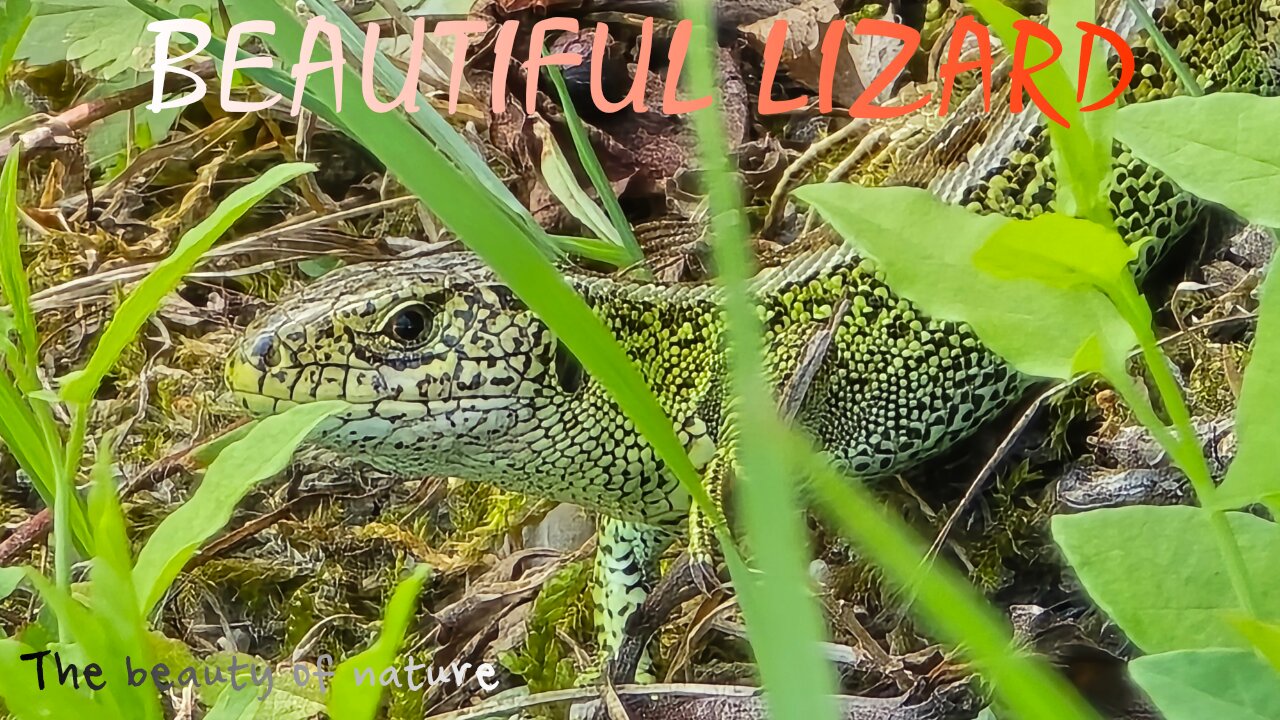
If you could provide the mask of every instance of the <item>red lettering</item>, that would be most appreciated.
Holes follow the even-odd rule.
[[[819,109],[822,114],[829,114],[833,112],[833,92],[835,75],[838,64],[838,57],[842,50],[842,43],[847,27],[846,20],[840,19],[830,23],[825,33],[821,49],[822,64],[820,68],[819,91]]]
[[[692,101],[679,100],[677,96],[678,85],[692,37],[692,21],[683,19],[678,25],[670,45],[668,70],[663,100],[663,114],[676,115],[690,113],[708,107],[712,104],[712,97],[708,96]]]
[[[784,101],[776,101],[771,96],[772,87],[775,81],[789,27],[788,22],[780,19],[773,24],[766,42],[763,70],[759,93],[759,111],[761,115],[770,115],[799,110],[807,104],[808,96],[799,97]]]
[[[886,90],[903,71],[920,46],[921,39],[918,31],[907,26],[883,20],[862,19],[855,28],[855,34],[876,35],[899,40],[904,44],[899,53],[863,92],[849,109],[850,116],[857,118],[884,119],[899,117],[918,110],[929,102],[933,96],[927,95],[908,105],[897,107],[874,106],[871,101]]]
[[[943,82],[942,93],[938,115],[943,117],[948,113],[956,79],[960,74],[976,69],[980,70],[982,75],[982,89],[985,112],[991,111],[993,54],[991,46],[990,31],[971,16],[963,16],[957,21],[948,50],[948,59],[939,69],[939,76]],[[971,34],[975,37],[980,55],[979,59],[962,62],[961,58],[966,38]]]
[[[1135,58],[1131,49],[1119,34],[1108,28],[1091,23],[1081,21],[1076,26],[1083,31],[1077,97],[1077,102],[1083,102],[1094,44],[1095,38],[1101,38],[1114,48],[1121,65],[1120,76],[1111,93],[1099,101],[1082,108],[1081,112],[1091,112],[1108,106],[1116,102],[1131,83],[1135,72]]]
[[[608,24],[597,23],[593,44],[593,62],[591,68],[590,90],[593,101],[600,110],[606,113],[614,113],[620,111],[630,104],[635,112],[640,113],[648,112],[648,108],[644,101],[645,88],[650,68],[654,31],[654,18],[646,17],[643,22],[637,65],[632,87],[620,103],[612,103],[603,94],[603,69],[605,64],[602,60],[606,54],[609,31]]]
[[[1010,107],[1012,113],[1021,113],[1024,107],[1023,92],[1030,97],[1033,103],[1049,118],[1060,125],[1069,129],[1070,125],[1065,119],[1045,98],[1032,77],[1035,73],[1052,66],[1062,54],[1062,46],[1060,40],[1047,28],[1037,23],[1024,19],[1014,21],[1013,27],[1018,33],[1013,63],[1010,73],[1011,90]],[[1051,51],[1051,56],[1036,66],[1028,68],[1025,63],[1030,40],[1033,36],[1048,45]]]

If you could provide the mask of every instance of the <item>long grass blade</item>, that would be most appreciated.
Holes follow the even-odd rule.
[[[546,70],[555,88],[580,161],[598,195],[623,247],[628,259],[626,264],[630,265],[644,262],[643,253],[614,191],[589,139],[585,125],[577,111],[566,85],[563,74],[558,66],[548,65]]]
[[[1177,50],[1169,42],[1159,28],[1146,5],[1140,0],[1126,0],[1130,10],[1155,44],[1160,53],[1170,65],[1186,93],[1191,96],[1198,97],[1205,94],[1196,77],[1182,59]]]
[[[30,478],[45,503],[52,508],[54,492],[51,485],[55,476],[54,463],[35,416],[21,392],[8,375],[0,374],[0,438],[23,470]]]
[[[21,242],[18,230],[17,205],[17,182],[19,153],[16,147],[7,157],[0,175],[0,289],[9,305],[18,338],[18,346],[24,366],[22,372],[29,370],[38,345],[35,318],[30,302],[30,287],[21,255]]]
[[[739,404],[733,414],[739,439],[737,481],[749,543],[755,554],[760,578],[738,570],[734,577],[773,718],[834,718],[835,673],[818,649],[826,635],[821,610],[809,586],[807,530],[793,481],[797,472],[785,445],[775,442],[783,433],[774,397],[763,371],[762,327],[747,289],[753,263],[737,177],[733,167],[716,101],[694,115],[711,212],[715,259],[725,291],[725,310],[735,399]],[[693,21],[695,30],[689,53],[690,85],[695,97],[715,95],[715,57],[710,5],[700,0],[682,0],[681,9]]]
[[[392,666],[413,617],[418,598],[429,571],[427,566],[419,565],[410,576],[399,584],[386,608],[381,632],[376,642],[368,649],[339,664],[335,671],[327,707],[330,717],[348,720],[374,720],[377,716],[384,688],[374,680],[385,667]],[[365,682],[357,681],[363,670]]]
[[[469,178],[474,178],[485,191],[502,202],[511,213],[513,218],[532,232],[540,234],[541,230],[530,214],[479,155],[440,114],[428,100],[418,93],[415,100],[416,110],[406,114],[434,145]],[[356,57],[363,57],[364,34],[345,12],[330,0],[303,0],[311,10],[335,24],[340,30],[345,48]],[[398,68],[381,52],[374,52],[374,76],[382,87],[393,93],[403,86],[406,80],[405,73]]]
[[[89,514],[94,528],[95,552],[92,562],[90,593],[91,607],[112,654],[95,658],[109,678],[124,678],[128,674],[124,658],[131,658],[133,666],[149,665],[151,657],[150,640],[144,617],[137,607],[132,579],[132,559],[131,548],[112,470],[113,459],[110,436],[98,444],[92,476],[93,481],[89,496]],[[110,696],[122,717],[156,720],[163,717],[155,692],[139,692],[124,683],[108,683],[103,693]]]
[[[21,255],[21,242],[18,228],[17,181],[19,154],[16,148],[8,157],[0,176],[0,288],[10,306],[0,319],[0,342],[8,372],[0,377],[0,436],[49,508],[57,507],[57,490],[62,450],[58,428],[47,403],[32,396],[44,389],[36,373],[39,345],[36,320],[30,301],[30,286]],[[86,552],[93,544],[83,506],[77,498],[67,497],[64,506],[63,531],[69,530],[81,550]],[[10,329],[16,332],[16,344],[11,337]]]
[[[534,131],[542,146],[540,169],[544,181],[551,192],[571,214],[599,238],[604,239],[622,248],[627,265],[637,261],[627,253],[622,237],[607,214],[599,207],[579,183],[572,165],[546,123],[535,120]]]

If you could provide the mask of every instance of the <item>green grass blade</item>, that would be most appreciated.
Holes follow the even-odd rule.
[[[1187,94],[1194,97],[1203,96],[1204,92],[1194,75],[1175,49],[1159,29],[1147,6],[1143,4],[1142,0],[1127,0],[1128,5],[1142,27],[1156,45],[1158,50],[1173,69],[1180,83]]]
[[[343,117],[350,134],[385,165],[432,212],[493,270],[566,344],[590,374],[606,388],[692,498],[723,529],[723,514],[712,504],[670,420],[632,362],[605,327],[551,264],[541,244],[546,234],[535,235],[514,220],[499,201],[474,186],[460,170],[398,113],[375,114],[363,101],[358,82],[343,82]],[[297,21],[265,0],[243,0],[234,7],[277,22],[277,34],[270,39],[278,53],[291,50],[285,39],[300,36]],[[332,107],[336,103],[331,83],[316,83],[315,94]],[[284,22],[294,25],[290,32],[283,31]]]
[[[539,165],[543,179],[550,191],[565,207],[573,217],[581,222],[598,237],[625,249],[623,239],[608,216],[594,201],[579,183],[572,165],[546,123],[535,120],[534,131],[541,143],[542,149]],[[635,262],[635,258],[627,257],[626,265]]]
[[[693,115],[710,203],[716,264],[726,293],[725,308],[734,394],[738,404],[735,414],[739,436],[737,487],[748,539],[756,557],[758,577],[737,568],[734,577],[771,712],[774,718],[834,718],[835,673],[818,648],[826,633],[820,608],[810,588],[807,530],[794,483],[796,468],[785,445],[775,442],[783,433],[775,399],[763,371],[762,328],[746,284],[754,271],[740,190],[716,102]],[[715,94],[715,56],[710,5],[700,0],[682,0],[681,9],[696,27],[689,54],[690,86],[695,97]]]
[[[28,581],[44,601],[46,607],[58,621],[59,633],[71,638],[84,657],[90,658],[102,665],[108,688],[123,681],[123,676],[110,674],[107,666],[116,660],[123,662],[123,656],[117,656],[118,649],[108,628],[109,621],[93,608],[85,605],[69,590],[59,587],[34,569],[27,572]],[[93,697],[91,705],[82,704],[68,696],[52,702],[67,703],[65,710],[91,711],[94,718],[102,717],[123,720],[133,720],[136,715],[127,714],[125,708],[118,704],[114,693],[100,692]],[[40,696],[49,699],[49,691],[57,687],[69,688],[50,676],[52,657],[47,657],[45,665],[46,689]],[[31,719],[79,717],[61,712],[29,714]],[[33,683],[0,683],[0,695],[11,686],[36,687]],[[27,662],[21,675],[31,679],[32,666]],[[119,689],[125,693],[137,692],[126,685]],[[54,650],[59,648],[49,647],[44,649]]]
[[[39,342],[35,317],[30,302],[30,286],[22,259],[17,212],[17,181],[19,152],[15,151],[8,156],[0,176],[0,288],[9,304],[8,310],[0,319],[0,342],[9,374],[0,374],[0,437],[31,480],[48,508],[56,507],[57,481],[62,450],[57,427],[47,402],[32,399],[32,394],[43,389],[35,371],[38,361]],[[93,545],[82,504],[75,498],[63,510],[70,513],[70,529],[82,551]],[[17,344],[13,343],[9,335],[10,328],[17,332]]]
[[[38,344],[35,318],[30,302],[30,287],[21,255],[21,241],[18,229],[17,204],[17,182],[19,154],[16,148],[8,156],[0,173],[0,290],[9,304],[18,338],[23,373],[28,372],[33,365],[33,360]]]
[[[182,278],[200,258],[240,217],[277,188],[304,173],[315,171],[315,166],[303,163],[294,163],[274,167],[247,185],[236,190],[218,206],[210,216],[183,235],[173,252],[156,266],[122,303],[100,338],[93,354],[84,369],[66,376],[61,388],[62,397],[73,404],[87,403],[93,398],[102,379],[111,370],[120,354],[135,338],[139,330],[167,294],[177,287]]]
[[[46,505],[52,507],[54,494],[53,485],[55,474],[54,464],[37,420],[26,400],[8,375],[0,373],[0,438],[23,470],[27,473]]]
[[[1010,631],[1007,624],[959,574],[943,564],[925,565],[926,546],[900,519],[885,511],[860,483],[844,477],[819,458],[811,455],[811,474],[818,506],[850,540],[885,573],[885,578],[900,588],[914,588],[917,598],[913,609],[938,637],[958,648],[976,663],[980,672],[1013,715],[1024,720],[1096,720],[1096,714],[1071,688],[1042,661],[1020,653],[1012,648]]]
[[[370,648],[339,664],[335,670],[327,706],[329,716],[346,720],[373,720],[377,717],[383,689],[376,679],[384,668],[392,666],[414,614],[418,598],[429,571],[427,566],[419,565],[409,577],[400,583],[387,606],[380,635]],[[373,682],[365,674],[365,682],[357,685],[356,678],[361,669],[372,670]]]
[[[619,267],[628,267],[628,256],[624,248],[619,244],[604,240],[571,236],[551,235],[551,239],[561,248],[572,255]]]
[[[626,266],[644,262],[643,253],[614,191],[589,139],[586,128],[574,105],[559,67],[550,64],[545,68],[554,85],[580,161],[592,183],[616,232],[627,258]]]
[[[346,407],[341,401],[326,401],[297,406],[279,415],[264,418],[242,439],[227,447],[210,466],[197,490],[190,499],[160,523],[141,551],[133,570],[133,578],[139,610],[145,615],[149,614],[186,563],[202,544],[225,526],[238,503],[259,483],[279,473],[286,467],[296,448],[326,418]]]

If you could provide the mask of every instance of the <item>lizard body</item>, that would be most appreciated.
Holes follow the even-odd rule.
[[[597,566],[607,583],[600,596],[606,648],[618,645],[624,619],[643,597],[652,556],[689,511],[689,499],[608,393],[520,300],[471,254],[452,253],[339,269],[256,320],[228,365],[228,382],[247,408],[262,415],[290,403],[342,398],[353,406],[318,429],[316,441],[398,474],[456,476],[594,509],[609,518]],[[780,386],[794,372],[808,340],[846,298],[851,303],[794,420],[854,473],[872,477],[900,469],[951,446],[1018,397],[1027,383],[961,324],[930,319],[892,290],[853,246],[805,243],[757,276],[752,289],[764,327],[770,378]],[[566,269],[565,278],[609,329],[654,391],[697,467],[712,475],[730,431],[718,288],[712,283],[662,285]],[[1042,120],[1034,113],[977,115],[972,93],[947,120],[907,120],[892,128],[888,141],[845,170],[864,184],[913,185],[976,211],[1030,217],[1054,206],[1054,176]],[[1274,93],[1280,85],[1280,0],[1145,0],[1205,89]],[[1113,209],[1121,234],[1155,252],[1185,231],[1201,204],[1119,148],[1112,192]],[[1140,80],[1126,98],[1130,102],[1175,94],[1171,73],[1122,3],[1107,0],[1102,18],[1129,39],[1140,59]]]

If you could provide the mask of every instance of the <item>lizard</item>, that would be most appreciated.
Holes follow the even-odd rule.
[[[451,476],[588,508],[603,516],[596,562],[596,597],[600,647],[607,656],[625,636],[626,619],[641,605],[655,578],[656,558],[691,516],[690,499],[615,401],[545,324],[473,254],[456,252],[340,268],[324,276],[253,321],[227,363],[227,383],[251,414],[274,414],[294,404],[341,398],[351,405],[318,427],[311,440],[403,477]],[[953,446],[1020,397],[1031,382],[982,345],[968,325],[929,318],[887,284],[882,273],[851,244],[801,242],[756,276],[750,288],[766,333],[768,374],[779,387],[796,371],[807,341],[845,299],[849,303],[793,421],[841,466],[867,480],[902,470]],[[609,330],[657,396],[694,464],[712,486],[732,463],[732,428],[719,289],[713,281],[666,284],[566,267],[563,276]],[[916,185],[972,210],[1028,217],[1053,207],[1053,173],[1043,121],[1036,113],[977,115],[960,106],[941,126],[890,144],[861,163],[851,178],[865,184]],[[1280,85],[1280,0],[1143,0],[1205,90],[1275,94]],[[1118,227],[1127,241],[1158,249],[1185,233],[1203,204],[1118,147],[1112,201]],[[1139,59],[1139,80],[1125,98],[1130,103],[1177,94],[1177,81],[1123,0],[1103,0],[1099,17],[1129,41]]]

